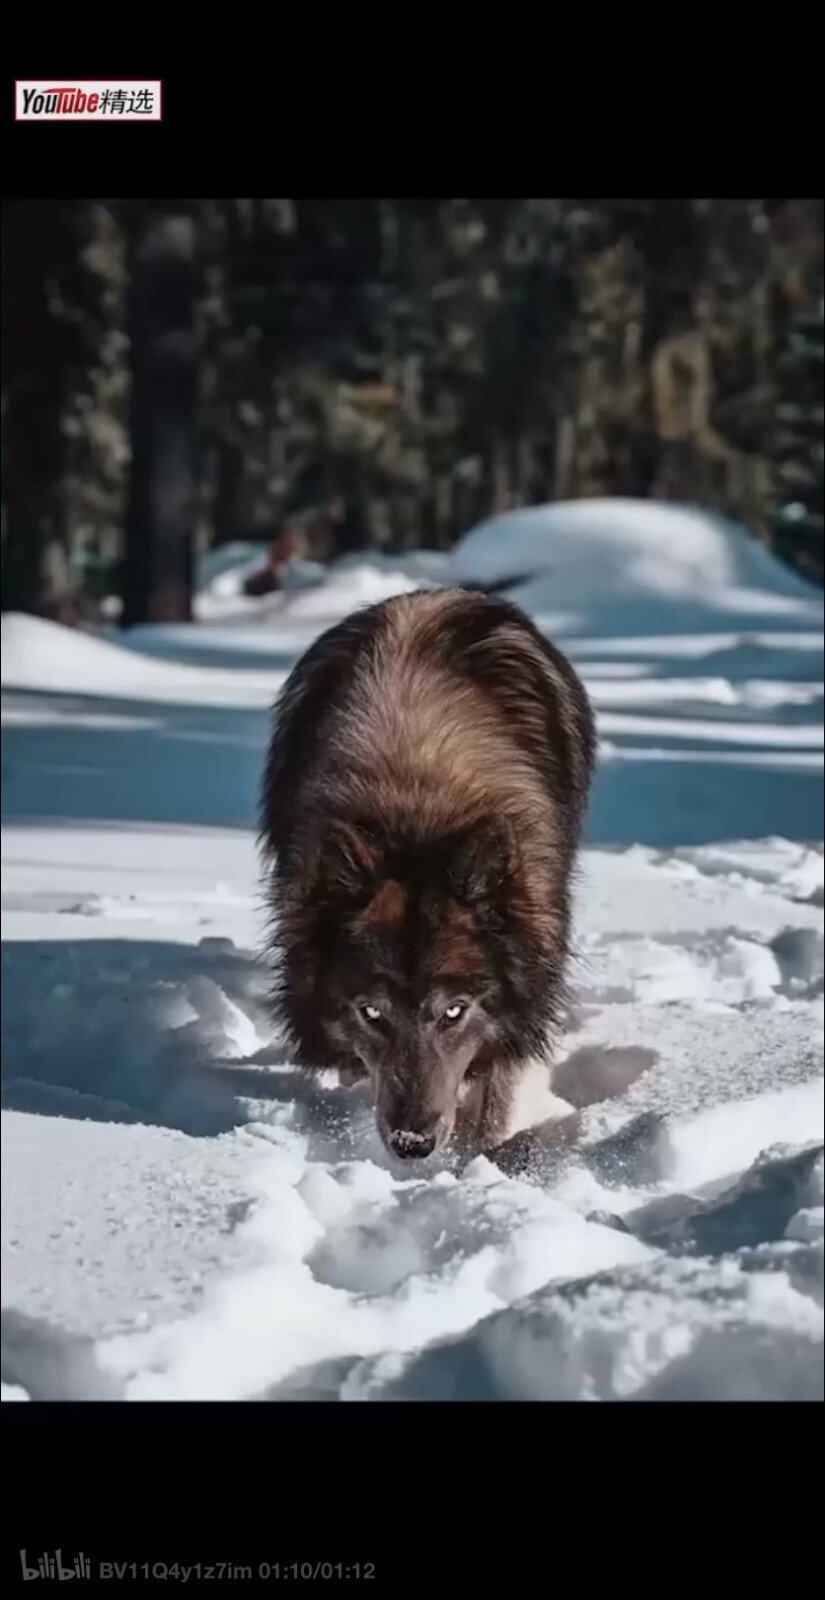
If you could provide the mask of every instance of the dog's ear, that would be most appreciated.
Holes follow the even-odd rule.
[[[354,823],[342,820],[332,823],[324,834],[320,849],[318,867],[319,886],[323,892],[334,897],[354,897],[373,888],[378,880],[381,858],[380,848],[375,837]]]
[[[516,842],[509,823],[502,819],[489,819],[472,829],[459,840],[452,859],[450,874],[453,890],[462,902],[471,906],[488,904],[493,901],[511,879],[516,859]]]

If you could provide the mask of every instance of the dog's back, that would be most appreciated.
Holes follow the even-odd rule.
[[[497,811],[518,820],[548,823],[551,808],[558,844],[574,843],[591,779],[595,745],[592,717],[585,693],[568,662],[515,606],[471,592],[446,590],[401,596],[354,614],[322,635],[299,662],[280,699],[263,787],[263,843],[287,856],[298,837],[305,838],[321,814],[378,816],[386,830],[424,839]]]

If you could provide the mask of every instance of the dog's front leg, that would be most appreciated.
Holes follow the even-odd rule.
[[[581,1130],[581,1115],[575,1112],[565,1117],[552,1118],[534,1127],[523,1129],[501,1142],[485,1145],[482,1153],[508,1176],[530,1175],[546,1179],[556,1171],[562,1160],[579,1137]]]

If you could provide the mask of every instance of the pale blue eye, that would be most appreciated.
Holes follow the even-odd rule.
[[[375,1023],[381,1020],[381,1013],[378,1008],[370,1004],[363,1004],[360,1009],[363,1016],[369,1023]]]
[[[466,1006],[462,1003],[455,1003],[445,1009],[443,1016],[444,1020],[450,1023],[454,1023],[459,1020],[466,1010]]]

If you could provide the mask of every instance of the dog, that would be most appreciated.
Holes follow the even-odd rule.
[[[528,1062],[547,1053],[562,1021],[569,950],[572,878],[595,765],[596,726],[585,690],[569,661],[515,604],[473,590],[440,589],[398,596],[354,613],[322,634],[296,663],[276,703],[261,790],[261,843],[274,979],[273,1007],[301,1067],[310,1072],[336,1067],[343,1080],[369,1089],[381,1140],[396,1157],[426,1159],[452,1142],[472,1151],[494,1148],[508,1139],[516,1090]]]

